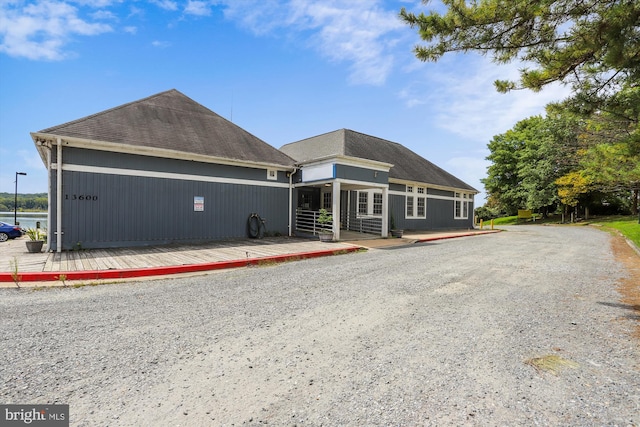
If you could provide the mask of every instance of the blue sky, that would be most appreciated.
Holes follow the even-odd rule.
[[[29,2],[0,0],[0,192],[14,192],[15,171],[28,173],[19,178],[18,192],[47,192],[46,170],[28,133],[54,126],[174,88],[277,148],[284,144],[342,128],[346,128],[400,143],[483,192],[475,197],[478,206],[484,203],[484,189],[479,180],[486,175],[487,144],[494,135],[505,132],[521,119],[544,112],[545,104],[568,96],[568,89],[555,85],[537,94],[523,90],[501,95],[494,90],[493,81],[499,78],[515,78],[520,64],[494,65],[489,58],[473,54],[447,55],[438,63],[422,63],[413,56],[412,49],[420,41],[416,32],[398,20],[400,7],[418,11],[443,8],[436,0],[425,5],[418,1],[336,0],[312,1],[304,0],[120,1],[114,0],[42,1]]]

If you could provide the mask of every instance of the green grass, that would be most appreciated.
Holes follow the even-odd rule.
[[[600,217],[577,223],[575,225],[583,225],[594,224],[602,226],[603,229],[611,231],[615,230],[618,231],[628,239],[635,243],[636,246],[640,247],[640,226],[637,216],[611,216],[609,217]],[[524,224],[531,225],[535,224],[554,223],[559,223],[560,217],[556,215],[544,220],[539,219],[534,222],[528,221],[526,222],[518,221],[516,216],[503,217],[494,219],[494,226]],[[490,221],[484,222],[486,228],[490,223]]]
[[[549,222],[560,222],[559,217],[552,217],[542,220],[541,216],[537,216],[535,222],[530,219],[526,220],[518,220],[518,216],[508,216],[506,217],[502,217],[494,219],[494,226],[503,225],[529,224],[533,224]],[[486,225],[490,224],[490,220],[484,222],[485,226]]]
[[[515,225],[517,222],[517,216],[509,216],[507,217],[502,217],[494,219],[494,225]],[[489,224],[490,224],[490,220],[489,220],[484,223]]]
[[[636,246],[640,247],[640,225],[638,222],[638,217],[634,216],[614,216],[616,217],[599,218],[589,222],[592,224],[596,224],[601,225],[604,229],[617,230],[627,238],[633,242]]]

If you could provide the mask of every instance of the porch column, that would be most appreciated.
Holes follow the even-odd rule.
[[[332,207],[333,227],[334,239],[339,241],[340,237],[340,190],[341,186],[339,181],[334,180],[332,186]]]
[[[388,187],[384,187],[382,190],[382,224],[381,237],[385,238],[388,237],[388,227],[389,197]]]
[[[62,251],[62,242],[63,238],[62,227],[62,189],[63,187],[62,183],[63,175],[63,158],[61,138],[57,138],[57,147],[56,170],[56,220],[56,252],[61,253]]]

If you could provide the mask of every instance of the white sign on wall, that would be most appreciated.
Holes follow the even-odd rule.
[[[305,166],[302,170],[302,182],[308,182],[335,178],[334,173],[334,164],[330,163],[321,165]]]
[[[205,211],[204,210],[204,197],[200,196],[194,196],[194,211],[199,212]]]

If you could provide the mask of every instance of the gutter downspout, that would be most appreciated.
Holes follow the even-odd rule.
[[[57,155],[56,168],[57,172],[56,187],[56,196],[57,200],[56,203],[56,223],[56,232],[57,236],[56,241],[56,251],[61,254],[62,248],[62,201],[62,151],[61,138],[57,138]]]
[[[292,237],[292,218],[294,215],[292,209],[293,185],[292,181],[293,175],[297,172],[298,168],[294,166],[292,171],[290,172],[289,177],[289,192],[288,215],[288,233],[289,237]]]

